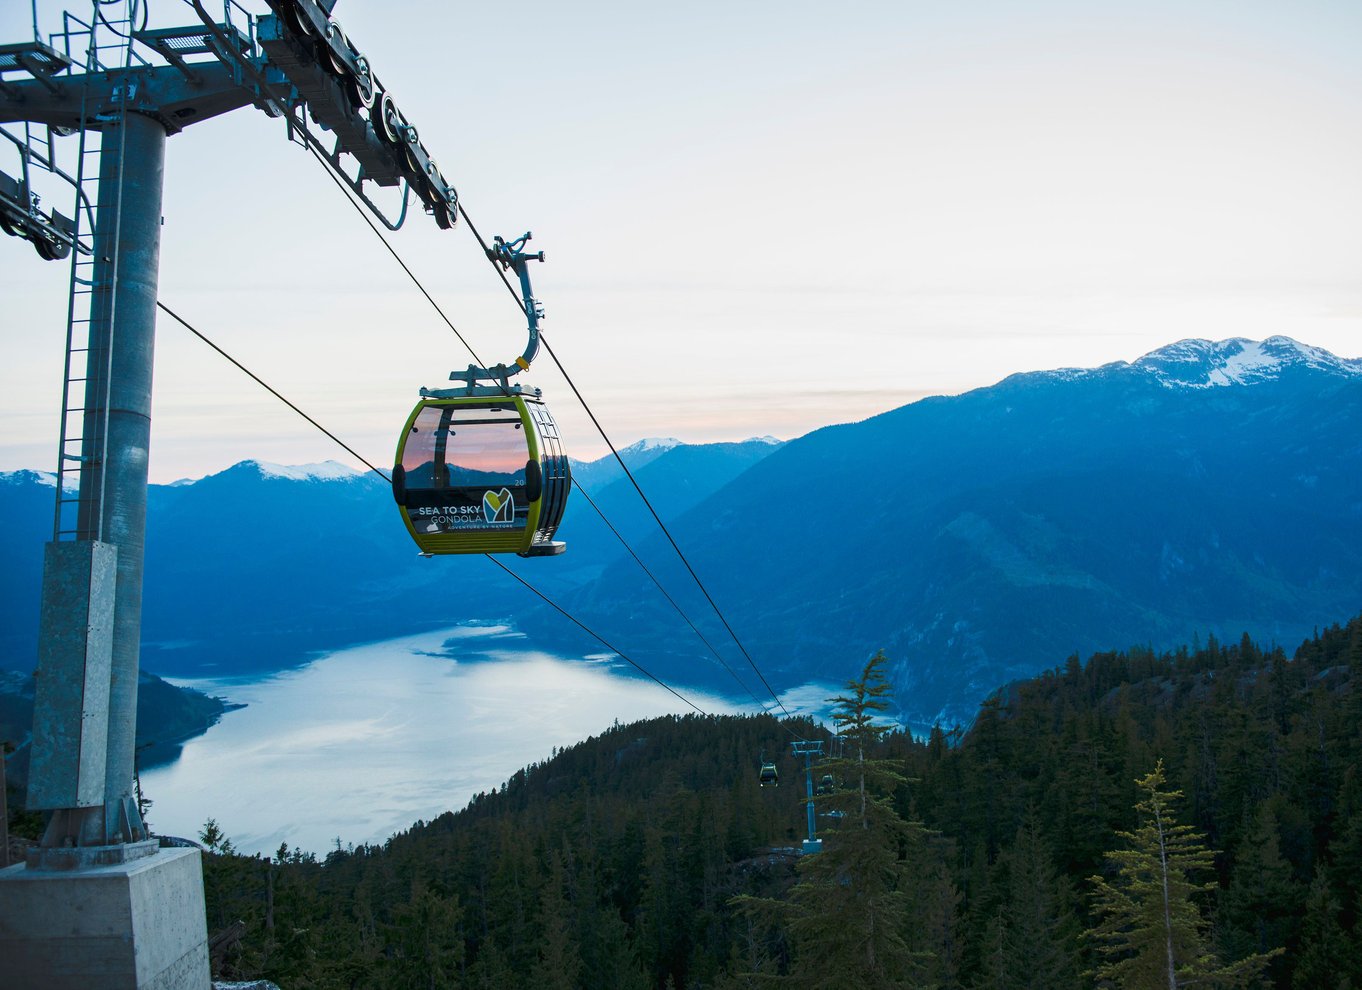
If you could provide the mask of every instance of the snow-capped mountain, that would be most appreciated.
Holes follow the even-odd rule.
[[[334,480],[356,477],[366,473],[331,459],[324,462],[290,466],[258,461],[248,461],[243,463],[255,466],[263,478],[278,478],[301,481]]]
[[[669,527],[754,656],[783,683],[844,678],[879,647],[894,661],[898,701],[912,718],[965,718],[989,690],[1080,653],[1249,634],[1293,649],[1314,627],[1353,615],[1362,596],[1362,364],[1281,336],[1262,341],[1180,341],[1138,359],[1097,368],[1025,373],[959,396],[929,398],[858,423],[825,428],[785,444]],[[588,595],[601,634],[646,641],[660,653],[688,649],[674,617],[621,566],[603,573]],[[695,671],[704,659],[693,653],[677,657],[677,670]],[[644,559],[667,559],[658,539],[639,550]]]
[[[57,482],[57,476],[55,472],[43,471],[21,470],[10,472],[0,472],[0,483],[11,485],[35,484],[55,489]],[[66,489],[72,490],[78,487],[78,475],[73,471],[66,479]]]
[[[621,453],[761,669],[781,687],[847,678],[879,647],[892,659],[899,703],[914,718],[968,718],[979,699],[1006,681],[1093,651],[1250,635],[1292,647],[1315,627],[1355,614],[1362,597],[1362,363],[1276,336],[1265,341],[1180,341],[1137,360],[1097,368],[1022,374],[960,396],[929,398],[855,424],[829,427],[784,444],[632,445]],[[480,558],[420,560],[401,527],[386,484],[376,477],[324,465],[284,469],[248,462],[189,484],[150,491],[143,645],[149,669],[184,675],[278,669],[317,650],[477,618],[509,618],[544,649],[600,650]],[[511,564],[653,672],[683,683],[735,688],[583,499],[573,498],[560,534],[569,545],[563,557]],[[43,541],[50,538],[53,491],[36,475],[15,474],[0,486],[0,666],[32,662]],[[573,467],[578,480],[661,580],[718,641],[726,639],[612,457]]]
[[[679,446],[681,442],[675,438],[644,438],[623,449],[621,453],[665,452]]]
[[[1119,361],[1096,368],[1068,368],[1028,373],[1012,377],[1027,378],[1039,375],[1068,380],[1134,373],[1145,373],[1168,388],[1208,388],[1256,384],[1279,379],[1284,373],[1313,372],[1346,378],[1362,377],[1362,358],[1341,358],[1326,350],[1299,342],[1289,337],[1277,335],[1258,342],[1241,337],[1218,341],[1196,338],[1182,340],[1155,350],[1131,362]]]
[[[586,462],[570,458],[574,480],[589,492],[595,492],[624,477],[614,454],[607,454],[593,461]],[[620,457],[632,473],[636,472],[676,448],[690,446],[674,438],[645,438],[618,450]]]
[[[1162,383],[1170,387],[1210,387],[1253,384],[1277,379],[1284,373],[1305,370],[1346,377],[1362,377],[1362,359],[1343,359],[1323,349],[1306,345],[1285,336],[1274,336],[1260,342],[1239,338],[1215,342],[1202,339],[1183,340],[1145,355],[1136,361],[1133,366],[1151,373]]]

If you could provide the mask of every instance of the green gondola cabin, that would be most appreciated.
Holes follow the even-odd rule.
[[[399,440],[393,476],[393,492],[407,529],[423,554],[516,553],[526,557],[560,554],[565,544],[552,540],[565,509],[571,480],[570,469],[554,420],[538,395],[525,393],[515,387],[501,394],[425,397],[415,406]]]

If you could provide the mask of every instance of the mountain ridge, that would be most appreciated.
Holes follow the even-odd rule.
[[[184,677],[258,673],[300,665],[320,652],[476,619],[506,620],[528,604],[525,591],[478,556],[422,559],[403,530],[387,484],[372,473],[355,471],[333,461],[291,468],[248,459],[191,482],[150,485],[141,659],[145,668]],[[0,472],[0,620],[0,667],[30,669],[34,663],[43,543],[50,538],[54,478],[36,471]],[[664,517],[683,510],[777,447],[765,441],[639,449],[643,459],[624,456]],[[575,551],[551,560],[508,562],[551,596],[594,578],[605,559],[625,552],[588,504],[579,498],[569,502],[566,535]],[[605,469],[590,486],[593,499],[631,540],[652,522],[609,454],[590,465]]]
[[[855,423],[830,425],[789,442],[663,446],[642,441],[621,452],[756,662],[780,687],[841,676],[879,647],[889,651],[906,719],[967,719],[977,699],[1057,655],[1242,632],[1289,645],[1362,599],[1362,451],[1354,428],[1362,418],[1362,363],[1276,336],[1261,342],[1188,340],[1094,369],[1027,372],[957,396],[933,396]],[[570,653],[600,650],[479,558],[419,561],[399,530],[386,485],[374,476],[309,466],[281,471],[244,462],[190,485],[151,487],[144,663],[183,676],[281,669],[325,650],[473,618],[516,621],[541,647]],[[663,676],[735,688],[583,499],[573,498],[561,532],[570,552],[553,560],[508,563],[635,658]],[[8,621],[0,645],[9,657],[32,654],[42,540],[50,524],[51,489],[15,472],[0,489],[7,537],[0,549]],[[647,565],[740,671],[746,665],[610,455],[579,469],[577,478]],[[200,560],[185,547],[224,549]]]
[[[899,694],[912,721],[968,720],[973,702],[999,684],[1035,671],[1044,657],[1122,648],[1132,642],[1171,644],[1202,634],[1236,635],[1242,630],[1290,646],[1362,598],[1362,449],[1354,434],[1362,415],[1362,361],[1292,361],[1278,374],[1240,375],[1230,388],[1169,388],[1149,366],[1197,348],[1180,342],[1145,362],[1111,364],[1082,375],[1027,373],[957,396],[931,397],[856,423],[828,426],[790,442],[670,525],[673,533],[758,662],[781,683],[798,682],[817,670],[846,670],[881,646],[891,655]],[[655,630],[640,653],[668,670],[690,669],[696,653],[682,650],[674,619],[641,597],[595,591],[569,600],[597,610],[607,637],[632,629]],[[1244,352],[1242,345],[1226,342],[1208,353],[1224,362]],[[678,566],[656,568],[669,587],[687,583]],[[646,560],[667,559],[662,539],[639,548]],[[624,584],[622,564],[604,573],[602,588]],[[1320,352],[1284,339],[1275,344],[1308,358]],[[708,616],[692,594],[682,606]]]
[[[1204,338],[1185,338],[1149,352],[1132,361],[1115,361],[1093,368],[1064,368],[1020,373],[1003,380],[1033,376],[1056,376],[1070,379],[1129,371],[1150,374],[1167,387],[1205,388],[1255,384],[1276,379],[1282,374],[1301,369],[1320,371],[1341,377],[1362,377],[1362,358],[1342,358],[1325,349],[1306,344],[1284,335],[1273,335],[1261,341],[1238,337],[1215,341]]]

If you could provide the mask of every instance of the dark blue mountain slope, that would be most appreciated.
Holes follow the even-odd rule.
[[[293,470],[245,462],[196,482],[150,487],[143,625],[143,662],[150,670],[182,676],[239,674],[278,669],[302,662],[319,651],[474,620],[513,621],[539,601],[483,556],[420,558],[400,522],[387,485],[374,475],[353,474],[333,464]],[[43,541],[49,539],[54,491],[49,480],[28,471],[0,476],[0,513],[5,537],[0,543],[0,576],[5,590],[0,665],[27,670],[34,664]],[[694,446],[644,445],[625,456],[663,514],[682,512],[775,448],[767,442]],[[572,549],[562,557],[525,561],[513,557],[505,562],[551,595],[561,595],[595,575],[622,549],[589,506],[578,500],[560,532]],[[637,496],[614,483],[593,494],[614,523],[632,539],[644,531]],[[558,620],[547,646],[553,646],[565,626]]]
[[[755,442],[641,450],[637,475],[768,678],[783,689],[807,679],[841,681],[878,647],[890,653],[905,714],[915,718],[964,717],[995,687],[1078,654],[1145,643],[1165,647],[1211,633],[1294,645],[1314,628],[1362,608],[1362,361],[1346,361],[1281,337],[1266,341],[1180,342],[1131,364],[1020,375],[961,396],[924,400],[856,424],[828,427],[780,447]],[[541,648],[600,649],[482,557],[420,559],[402,529],[385,484],[375,477],[314,477],[248,463],[191,484],[152,487],[143,652],[147,668],[171,674],[252,672],[296,664],[319,650],[477,619],[513,621]],[[562,558],[508,562],[632,655],[670,679],[737,689],[582,501],[560,531],[571,547]],[[52,489],[25,473],[0,477],[1,666],[32,666],[42,543],[50,526]],[[623,478],[590,490],[736,671],[747,669]],[[597,486],[610,469],[580,473]]]
[[[927,399],[857,424],[830,427],[791,442],[677,521],[675,535],[767,675],[786,685],[813,676],[840,680],[872,651],[883,646],[894,661],[899,697],[910,718],[967,717],[980,697],[1007,680],[1053,665],[1066,655],[1146,643],[1166,647],[1210,632],[1237,637],[1243,631],[1292,646],[1318,625],[1357,611],[1362,593],[1362,362],[1341,360],[1281,337],[1264,342],[1182,342],[1137,362],[1096,369],[1019,375],[958,397]],[[703,649],[678,630],[669,610],[618,565],[571,601],[663,671],[693,669]],[[644,547],[670,584],[686,585],[659,541]],[[686,606],[703,615],[704,605],[690,594]]]

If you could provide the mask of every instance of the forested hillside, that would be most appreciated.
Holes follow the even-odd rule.
[[[1171,931],[1180,981],[1299,989],[1362,985],[1362,733],[1362,617],[1318,633],[1291,656],[1244,640],[1155,655],[1142,649],[1078,659],[990,698],[967,734],[915,740],[874,720],[888,687],[873,661],[838,705],[846,758],[823,765],[838,787],[819,799],[825,852],[797,858],[792,849],[803,836],[802,781],[787,745],[795,735],[829,738],[820,728],[765,717],[665,718],[612,728],[516,775],[499,790],[377,846],[335,850],[322,861],[283,848],[273,861],[229,855],[230,844],[213,826],[206,866],[210,931],[239,933],[219,946],[218,965],[228,976],[270,976],[288,990],[304,987],[1013,987],[1168,986],[1161,936],[1148,943],[1149,843],[1156,822],[1173,855]],[[779,753],[780,787],[759,788],[757,763]]]

